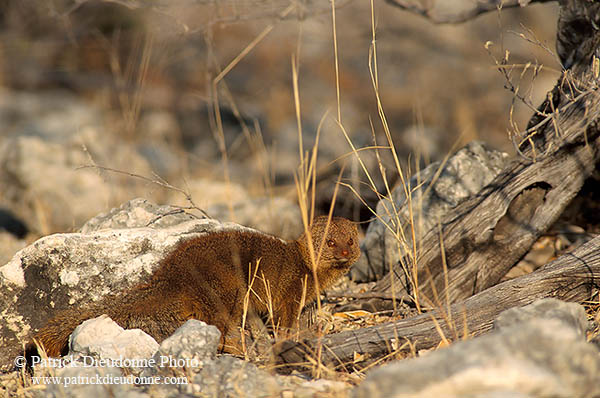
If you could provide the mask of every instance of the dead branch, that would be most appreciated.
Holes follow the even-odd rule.
[[[354,299],[371,298],[376,298],[389,300],[408,301],[413,301],[407,296],[396,296],[391,293],[380,292],[368,291],[370,292],[355,293],[347,292],[338,293],[330,292],[325,294],[327,298],[337,299],[350,298]]]
[[[75,169],[95,168],[101,170],[125,175],[145,181],[180,193],[185,196],[186,200],[192,205],[188,207],[176,206],[172,206],[178,208],[182,211],[193,209],[197,210],[205,217],[210,219],[211,217],[206,213],[207,212],[195,204],[191,195],[188,191],[174,186],[156,174],[153,174],[154,178],[150,178],[134,173],[98,165],[94,163],[93,164],[80,166]],[[170,214],[161,215],[163,217]],[[151,223],[155,222],[157,220],[153,220]]]
[[[520,6],[523,7],[531,3],[542,3],[552,0],[480,0],[476,1],[468,0],[386,0],[389,4],[420,15],[430,20],[431,22],[440,24],[445,23],[458,23],[467,21],[487,12],[496,10],[500,5],[504,8]]]

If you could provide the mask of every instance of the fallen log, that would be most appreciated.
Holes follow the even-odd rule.
[[[550,297],[566,301],[580,302],[591,299],[598,289],[600,278],[600,235],[572,252],[564,255],[534,272],[499,284],[458,303],[416,316],[398,321],[360,329],[328,335],[320,339],[305,340],[297,343],[289,341],[277,348],[276,359],[279,364],[293,364],[294,368],[304,369],[313,367],[317,361],[337,369],[351,371],[394,352],[407,352],[435,347],[444,339],[452,341],[468,336],[476,336],[489,331],[495,318],[503,311],[510,308],[527,305],[538,299]]]

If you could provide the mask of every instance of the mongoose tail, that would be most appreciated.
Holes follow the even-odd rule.
[[[35,336],[33,340],[26,345],[25,350],[25,355],[28,367],[32,367],[34,361],[34,357],[40,357],[42,353],[38,347],[42,347],[45,354],[49,357],[57,357],[67,355],[69,350],[69,337],[76,327],[84,321],[102,314],[94,315],[94,312],[85,311],[81,311],[78,316],[73,316],[73,313],[66,313],[58,316],[49,321]]]

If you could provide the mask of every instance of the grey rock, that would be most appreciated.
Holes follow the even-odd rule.
[[[329,397],[348,397],[351,389],[349,384],[342,382],[333,380],[321,379],[316,379],[312,380],[303,381],[300,385],[293,387],[293,397],[296,398]]]
[[[126,170],[150,176],[151,171],[147,162],[130,147],[115,140],[111,140],[97,130],[89,128],[84,130],[70,142],[45,141],[41,138],[30,136],[18,136],[0,142],[0,184],[3,188],[2,204],[9,208],[35,232],[42,235],[60,231],[71,231],[77,228],[90,218],[107,208],[107,204],[115,204],[130,197],[143,194],[147,190],[146,183],[131,177],[108,172],[93,168],[82,168],[82,166],[93,164],[110,164],[112,168]]]
[[[564,323],[578,332],[581,336],[585,336],[588,329],[589,325],[586,313],[583,307],[579,304],[566,302],[552,298],[544,298],[524,307],[516,307],[503,311],[496,319],[493,324],[494,330],[503,330],[531,320],[542,319],[553,320]]]
[[[190,371],[195,372],[199,371],[204,362],[215,357],[219,345],[221,333],[215,326],[208,325],[204,322],[197,320],[190,320],[175,331],[175,333],[161,343],[158,351],[154,354],[153,358],[158,367],[186,367]]]
[[[134,392],[143,396],[148,392],[153,396],[179,396],[183,393],[203,393],[203,386],[191,384],[192,375],[201,371],[205,366],[214,367],[221,363],[221,359],[215,360],[220,334],[217,328],[196,320],[188,321],[160,345],[149,336],[139,329],[125,330],[104,315],[97,318],[85,321],[71,335],[69,356],[62,359],[67,368],[89,368],[85,371],[75,370],[67,372],[63,369],[52,369],[57,376],[72,378],[91,378],[98,374],[104,377],[113,377],[103,382],[112,393],[121,395]],[[77,394],[96,394],[94,389],[77,386],[49,386],[47,390],[50,395],[65,392],[69,397]],[[114,388],[109,385],[123,383],[131,386],[135,383],[139,387],[134,390],[126,388]],[[40,376],[45,369],[36,366],[36,376]],[[249,367],[250,376],[255,376],[256,367]],[[231,367],[245,372],[245,366]],[[106,365],[100,368],[97,364]]]
[[[361,244],[362,255],[350,271],[351,278],[358,282],[372,281],[380,278],[388,272],[391,264],[395,264],[407,254],[412,252],[411,212],[410,205],[412,203],[413,224],[417,241],[440,222],[442,217],[463,201],[478,192],[495,178],[507,163],[508,155],[488,148],[480,142],[472,142],[453,155],[445,164],[436,161],[412,177],[407,184],[412,193],[410,202],[402,185],[395,188],[392,193],[393,204],[389,198],[382,199],[377,206],[377,218],[370,223],[365,238]]]
[[[486,335],[469,340],[457,342],[448,348],[436,350],[418,358],[406,360],[384,366],[369,373],[366,379],[354,392],[354,397],[409,397],[414,398],[438,396],[453,397],[590,397],[600,395],[600,353],[597,347],[587,342],[578,325],[572,322],[572,314],[581,312],[555,300],[536,303],[526,308],[510,310],[513,314],[521,311],[509,322],[503,320],[504,326]],[[530,317],[533,312],[541,313],[540,317]],[[511,322],[521,318],[522,322]],[[505,318],[514,316],[509,313]]]
[[[79,232],[87,234],[96,231],[104,229],[123,229],[130,228],[147,227],[156,229],[169,227],[177,225],[183,222],[195,220],[199,218],[173,206],[165,205],[157,205],[146,199],[141,198],[137,198],[124,203],[118,207],[114,208],[107,212],[99,214],[88,221],[83,225]]]
[[[101,125],[102,117],[102,112],[98,109],[76,97],[67,91],[40,91],[36,92],[12,91],[5,89],[0,89],[0,126],[3,126],[3,136],[8,137],[22,136],[39,137],[46,141],[67,142],[79,133],[82,128]]]
[[[145,377],[170,377],[185,374],[189,382],[171,386],[152,386],[152,395],[174,395],[174,387],[179,393],[190,394],[196,394],[200,393],[206,396],[240,396],[240,391],[249,396],[262,396],[261,388],[267,386],[272,393],[277,392],[282,388],[276,377],[260,370],[254,365],[233,357],[227,356],[215,358],[220,338],[220,333],[217,328],[197,320],[189,320],[171,336],[162,342],[159,349],[152,358],[156,366],[145,370],[140,376]]]
[[[254,364],[229,356],[224,356],[215,360],[207,362],[199,373],[194,376],[193,383],[201,392],[207,396],[230,397],[238,397],[242,396],[255,397],[267,397],[278,396],[283,387],[281,382],[278,377],[271,375],[267,372],[258,368]]]
[[[61,310],[99,300],[107,294],[123,291],[149,277],[162,258],[172,250],[178,242],[209,232],[229,229],[251,230],[236,224],[219,222],[214,220],[203,219],[183,222],[164,228],[141,227],[137,228],[105,229],[87,233],[56,234],[44,237],[18,252],[6,265],[0,267],[0,315],[4,321],[0,323],[0,369],[11,365],[11,359],[16,356],[22,344],[35,329],[41,327]]]
[[[35,231],[41,234],[70,229],[74,225],[80,224],[91,216],[103,210],[110,194],[109,188],[98,173],[90,169],[76,171],[76,167],[89,163],[87,156],[80,148],[67,148],[62,143],[46,142],[37,137],[17,137],[0,143],[0,183],[4,190],[3,203],[9,207]]]
[[[228,183],[202,178],[185,181],[185,187],[198,207],[202,208],[212,217],[220,220],[238,223],[286,239],[296,239],[303,231],[303,226],[299,208],[296,202],[280,197],[252,197],[240,184]],[[182,206],[189,206],[188,202],[179,192],[171,191],[167,197],[170,204]]]
[[[70,355],[74,355],[80,354],[94,358],[118,361],[124,358],[139,360],[148,359],[152,357],[159,348],[159,344],[149,335],[139,329],[132,329],[126,330],[121,327],[106,315],[105,315],[85,321],[74,330],[69,340]],[[140,367],[132,366],[132,370],[136,373],[140,373],[146,367],[143,361]]]
[[[231,204],[240,201],[244,201],[250,198],[246,189],[241,185],[231,182],[225,182],[217,180],[205,178],[196,178],[188,180],[187,179],[178,184],[183,186],[192,198],[197,206],[204,209],[216,204]],[[168,194],[167,201],[174,205],[185,206],[189,206],[189,202],[186,197],[179,192],[171,190]],[[218,218],[218,216],[213,217]]]

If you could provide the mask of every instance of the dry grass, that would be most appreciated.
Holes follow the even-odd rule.
[[[586,309],[586,312],[588,316],[588,320],[592,326],[591,330],[588,331],[587,337],[588,341],[595,341],[597,342],[600,338],[600,300],[597,292],[595,298],[588,301],[583,304]]]
[[[334,162],[340,164],[328,214],[331,220],[340,188],[348,189],[395,238],[404,271],[410,275],[411,291],[418,292],[420,282],[417,277],[419,262],[419,224],[423,216],[420,203],[412,197],[414,190],[420,188],[421,182],[415,187],[408,184],[412,169],[419,171],[422,159],[427,159],[429,154],[418,151],[412,155],[413,162],[404,158],[398,151],[394,132],[385,109],[385,85],[380,76],[380,67],[389,67],[378,58],[378,16],[375,3],[371,0],[368,18],[371,32],[371,42],[368,51],[368,85],[372,89],[377,120],[368,119],[373,141],[371,146],[360,146],[343,118],[344,80],[344,67],[340,65],[340,57],[348,43],[338,43],[338,23],[335,1],[331,2],[331,18],[333,51],[333,75],[335,94],[335,112],[324,111],[316,129],[314,144],[307,150],[305,146],[300,72],[301,54],[299,37],[291,58],[291,72],[293,112],[296,122],[298,146],[298,167],[294,175],[295,189],[305,232],[310,236],[310,222],[317,212],[317,183],[319,179],[319,147],[323,126],[330,113],[335,113],[335,123],[350,148],[349,153],[341,154]],[[296,8],[291,4],[279,14],[279,18],[260,30],[223,68],[218,58],[219,42],[212,36],[215,32],[211,29],[206,30],[204,37],[208,55],[204,78],[211,130],[219,152],[224,181],[230,185],[233,179],[230,167],[230,156],[222,114],[223,103],[229,107],[239,121],[244,138],[249,145],[257,172],[250,180],[260,182],[263,193],[273,196],[275,183],[272,164],[260,123],[256,120],[252,126],[247,125],[233,89],[226,79],[257,49]],[[110,68],[118,88],[134,86],[135,91],[120,89],[117,96],[126,134],[134,138],[143,103],[143,95],[155,43],[150,36],[144,42],[138,58],[132,57],[123,71],[118,52],[111,45]],[[310,361],[312,377],[339,380],[352,384],[360,382],[366,371],[386,361],[417,356],[413,343],[398,336],[389,342],[388,355],[378,359],[351,375],[337,373],[321,363],[320,354],[324,348],[318,346],[316,357]],[[332,305],[323,303],[317,298],[317,335],[341,331],[396,320],[400,315],[360,313],[331,314]],[[544,71],[539,64],[509,64],[506,52],[501,59],[493,58],[514,95],[509,114],[509,122],[513,132],[521,131],[516,108],[517,99],[530,108],[534,103],[532,89],[522,89],[519,82],[513,83],[512,74],[519,70],[518,78],[522,79],[530,72],[534,81]],[[443,321],[452,333],[446,336],[442,325],[436,324],[443,346],[469,336],[465,318],[453,320],[449,308],[450,304],[448,296],[439,297],[436,291],[430,299],[415,294],[412,298],[418,313],[435,308],[443,314]],[[392,195],[396,182],[404,191],[410,216],[407,224],[400,216]],[[471,123],[470,134],[484,123],[464,112],[472,102],[467,102],[454,116],[465,124]],[[186,196],[192,207],[200,210],[187,190],[174,187],[164,179],[143,177],[165,188],[174,189]],[[361,189],[368,189],[382,202],[387,221],[377,213],[371,202],[361,193]],[[252,277],[244,302],[243,330],[248,316],[248,304],[254,283],[267,283],[256,272]],[[462,136],[457,134],[447,152],[433,181],[437,179],[450,154],[462,142]],[[345,162],[349,158],[356,169],[351,182],[344,178]],[[590,317],[600,323],[598,302],[588,305]],[[314,273],[321,253],[310,247]],[[446,286],[450,283],[447,277],[443,239],[440,239]],[[15,390],[18,396],[30,396],[25,384]],[[409,99],[392,96],[393,105],[405,104]],[[270,319],[274,320],[270,297],[265,297]],[[234,219],[233,198],[228,196],[228,206]],[[416,112],[422,124],[424,112],[421,108]],[[401,299],[394,297],[393,302],[395,311]],[[359,365],[362,359],[359,355],[354,362]],[[278,335],[277,325],[274,325],[274,336]],[[43,209],[39,209],[39,217],[43,219]],[[369,162],[368,157],[375,157],[375,163]],[[409,101],[419,101],[413,94]],[[274,287],[265,285],[267,293]],[[140,177],[134,173],[125,172],[131,176]],[[246,360],[252,357],[246,350]],[[541,44],[538,39],[527,39]],[[110,171],[115,171],[105,167],[95,166]],[[597,329],[592,337],[599,335]],[[428,122],[433,123],[430,114]]]

